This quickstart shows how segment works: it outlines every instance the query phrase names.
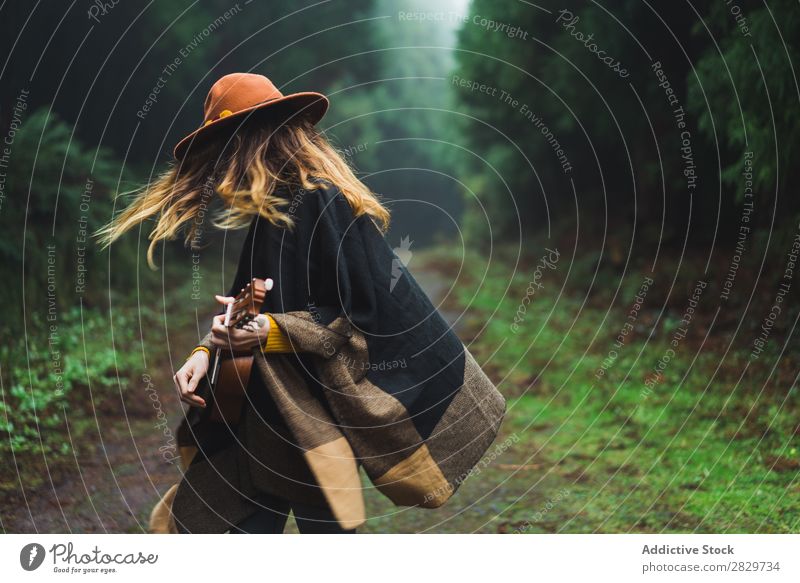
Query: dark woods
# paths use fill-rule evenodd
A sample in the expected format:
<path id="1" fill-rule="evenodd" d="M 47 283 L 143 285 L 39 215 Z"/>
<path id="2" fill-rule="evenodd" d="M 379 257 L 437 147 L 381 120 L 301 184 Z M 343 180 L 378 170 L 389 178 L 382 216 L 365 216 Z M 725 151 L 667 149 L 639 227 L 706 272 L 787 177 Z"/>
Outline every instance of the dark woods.
<path id="1" fill-rule="evenodd" d="M 797 176 L 792 161 L 798 150 L 797 82 L 790 65 L 798 58 L 796 35 L 798 15 L 791 1 L 720 3 L 701 8 L 672 2 L 657 7 L 635 0 L 615 4 L 613 10 L 592 2 L 526 4 L 475 0 L 466 15 L 410 3 L 406 12 L 389 2 L 358 0 L 344 10 L 336 3 L 269 2 L 232 3 L 216 0 L 200 3 L 85 2 L 64 9 L 59 2 L 34 11 L 25 3 L 6 4 L 2 21 L 5 60 L 0 88 L 0 124 L 4 141 L 2 222 L 31 227 L 4 239 L 2 260 L 9 273 L 21 273 L 24 242 L 29 280 L 44 283 L 47 241 L 60 241 L 60 298 L 71 304 L 76 259 L 81 253 L 95 275 L 105 267 L 86 235 L 111 215 L 114 195 L 137 187 L 168 163 L 170 147 L 197 122 L 205 91 L 217 76 L 235 70 L 263 71 L 283 83 L 284 91 L 318 88 L 333 96 L 330 133 L 376 190 L 395 200 L 422 192 L 435 205 L 418 245 L 432 234 L 455 235 L 451 213 L 472 236 L 499 239 L 517 241 L 564 223 L 590 234 L 587 251 L 607 234 L 610 260 L 622 262 L 633 243 L 644 260 L 662 246 L 725 251 L 736 243 L 742 211 L 753 203 L 750 227 L 786 237 L 795 231 Z M 122 244 L 113 259 L 131 270 L 116 270 L 121 283 L 131 284 L 139 250 Z M 413 215 L 400 201 L 393 209 L 402 226 Z M 75 249 L 63 254 L 67 240 Z"/>
<path id="2" fill-rule="evenodd" d="M 797 187 L 798 175 L 792 162 L 800 139 L 797 109 L 799 94 L 796 75 L 798 14 L 792 2 L 680 3 L 615 2 L 612 9 L 595 2 L 537 3 L 551 11 L 535 10 L 524 3 L 475 1 L 471 12 L 501 22 L 512 23 L 527 31 L 527 39 L 512 38 L 469 24 L 459 31 L 458 76 L 491 87 L 493 94 L 457 87 L 458 100 L 485 123 L 465 122 L 467 142 L 486 154 L 504 183 L 495 178 L 490 189 L 476 176 L 476 189 L 482 195 L 491 190 L 495 208 L 507 209 L 507 228 L 495 231 L 518 236 L 517 219 L 510 211 L 515 203 L 520 209 L 523 236 L 548 222 L 577 221 L 600 236 L 605 228 L 627 249 L 632 241 L 648 244 L 648 254 L 660 245 L 724 248 L 736 240 L 740 216 L 747 202 L 756 203 L 750 226 L 796 232 L 797 198 L 789 195 Z"/>

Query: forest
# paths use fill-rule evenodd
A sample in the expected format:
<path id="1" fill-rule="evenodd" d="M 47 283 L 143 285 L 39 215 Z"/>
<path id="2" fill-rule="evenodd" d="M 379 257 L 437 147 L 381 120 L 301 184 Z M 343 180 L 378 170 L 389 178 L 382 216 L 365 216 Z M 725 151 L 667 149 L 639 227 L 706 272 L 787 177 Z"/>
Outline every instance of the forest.
<path id="1" fill-rule="evenodd" d="M 331 97 L 324 132 L 393 213 L 387 238 L 508 400 L 508 415 L 496 444 L 452 504 L 438 511 L 394 509 L 375 492 L 368 493 L 368 532 L 797 532 L 800 521 L 800 396 L 798 392 L 798 257 L 800 253 L 800 83 L 800 7 L 791 0 L 650 3 L 644 0 L 593 1 L 423 0 L 62 2 L 0 4 L 0 257 L 6 313 L 0 326 L 0 525 L 5 532 L 143 532 L 150 509 L 178 471 L 169 458 L 181 409 L 170 378 L 208 328 L 216 294 L 229 284 L 243 232 L 207 231 L 193 249 L 179 239 L 159 248 L 156 271 L 146 265 L 148 224 L 103 251 L 93 234 L 129 203 L 131 194 L 173 164 L 172 146 L 202 121 L 203 101 L 212 82 L 239 70 L 268 75 L 283 92 L 318 90 Z"/>

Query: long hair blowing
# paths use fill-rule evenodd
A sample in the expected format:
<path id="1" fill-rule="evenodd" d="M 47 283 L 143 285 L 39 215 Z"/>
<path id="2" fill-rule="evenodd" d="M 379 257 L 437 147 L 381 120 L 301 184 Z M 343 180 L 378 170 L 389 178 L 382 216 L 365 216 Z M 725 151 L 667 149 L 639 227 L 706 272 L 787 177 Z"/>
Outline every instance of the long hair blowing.
<path id="1" fill-rule="evenodd" d="M 155 224 L 149 236 L 150 242 L 147 253 L 148 264 L 155 269 L 154 252 L 159 242 L 174 239 L 183 232 L 187 246 L 194 246 L 215 192 L 220 198 L 224 207 L 211 217 L 213 226 L 225 229 L 246 227 L 255 215 L 260 215 L 276 226 L 292 228 L 292 218 L 284 209 L 291 201 L 276 194 L 276 188 L 281 184 L 312 190 L 322 187 L 318 178 L 337 186 L 350 204 L 355 216 L 368 214 L 383 231 L 388 228 L 390 214 L 373 192 L 357 178 L 347 162 L 322 133 L 307 122 L 301 121 L 274 129 L 265 126 L 251 127 L 244 123 L 228 142 L 212 141 L 202 149 L 190 154 L 181 162 L 176 162 L 153 181 L 132 193 L 135 197 L 132 203 L 96 233 L 103 248 L 107 247 L 127 231 L 146 220 L 155 218 Z"/>

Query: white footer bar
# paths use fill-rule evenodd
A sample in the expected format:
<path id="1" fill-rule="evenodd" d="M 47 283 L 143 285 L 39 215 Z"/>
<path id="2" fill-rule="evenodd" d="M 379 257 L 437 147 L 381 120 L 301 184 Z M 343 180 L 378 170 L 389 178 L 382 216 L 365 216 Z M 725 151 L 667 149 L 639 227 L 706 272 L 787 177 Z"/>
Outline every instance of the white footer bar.
<path id="1" fill-rule="evenodd" d="M 800 535 L 333 535 L 5 535 L 0 538 L 0 571 L 3 581 L 92 580 L 115 581 L 177 581 L 186 576 L 197 576 L 200 581 L 290 581 L 410 583 L 467 578 L 471 581 L 493 582 L 513 577 L 526 581 L 586 580 L 591 581 L 662 581 L 680 577 L 682 581 L 800 581 Z"/>

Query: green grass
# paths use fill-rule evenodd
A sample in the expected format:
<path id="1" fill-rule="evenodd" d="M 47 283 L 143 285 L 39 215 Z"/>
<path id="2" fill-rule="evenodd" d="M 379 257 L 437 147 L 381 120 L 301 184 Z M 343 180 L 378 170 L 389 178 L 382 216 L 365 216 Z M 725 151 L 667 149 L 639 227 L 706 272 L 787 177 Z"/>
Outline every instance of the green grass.
<path id="1" fill-rule="evenodd" d="M 572 283 L 591 281 L 590 262 L 576 263 L 563 291 L 569 259 L 545 275 L 516 333 L 510 328 L 538 256 L 512 276 L 511 262 L 500 254 L 484 279 L 485 261 L 472 256 L 455 287 L 456 298 L 448 308 L 467 311 L 471 319 L 460 335 L 474 338 L 468 346 L 510 401 L 501 439 L 510 435 L 519 438 L 503 460 L 505 471 L 484 474 L 481 491 L 508 488 L 510 484 L 524 496 L 504 500 L 498 515 L 468 528 L 487 531 L 570 532 L 797 532 L 800 522 L 800 447 L 798 443 L 800 402 L 794 380 L 798 352 L 779 354 L 784 339 L 776 332 L 767 351 L 741 375 L 752 345 L 737 340 L 723 359 L 730 337 L 713 331 L 706 337 L 711 309 L 698 314 L 672 356 L 668 351 L 688 297 L 681 286 L 663 316 L 659 314 L 665 295 L 660 289 L 649 293 L 629 335 L 598 380 L 597 371 L 608 356 L 643 278 L 637 272 L 622 281 L 620 296 L 612 304 L 609 292 L 621 283 L 606 273 L 601 281 L 604 293 L 585 302 L 585 293 Z M 439 253 L 427 259 L 456 273 L 460 259 Z M 666 352 L 672 357 L 660 375 L 653 371 Z"/>

